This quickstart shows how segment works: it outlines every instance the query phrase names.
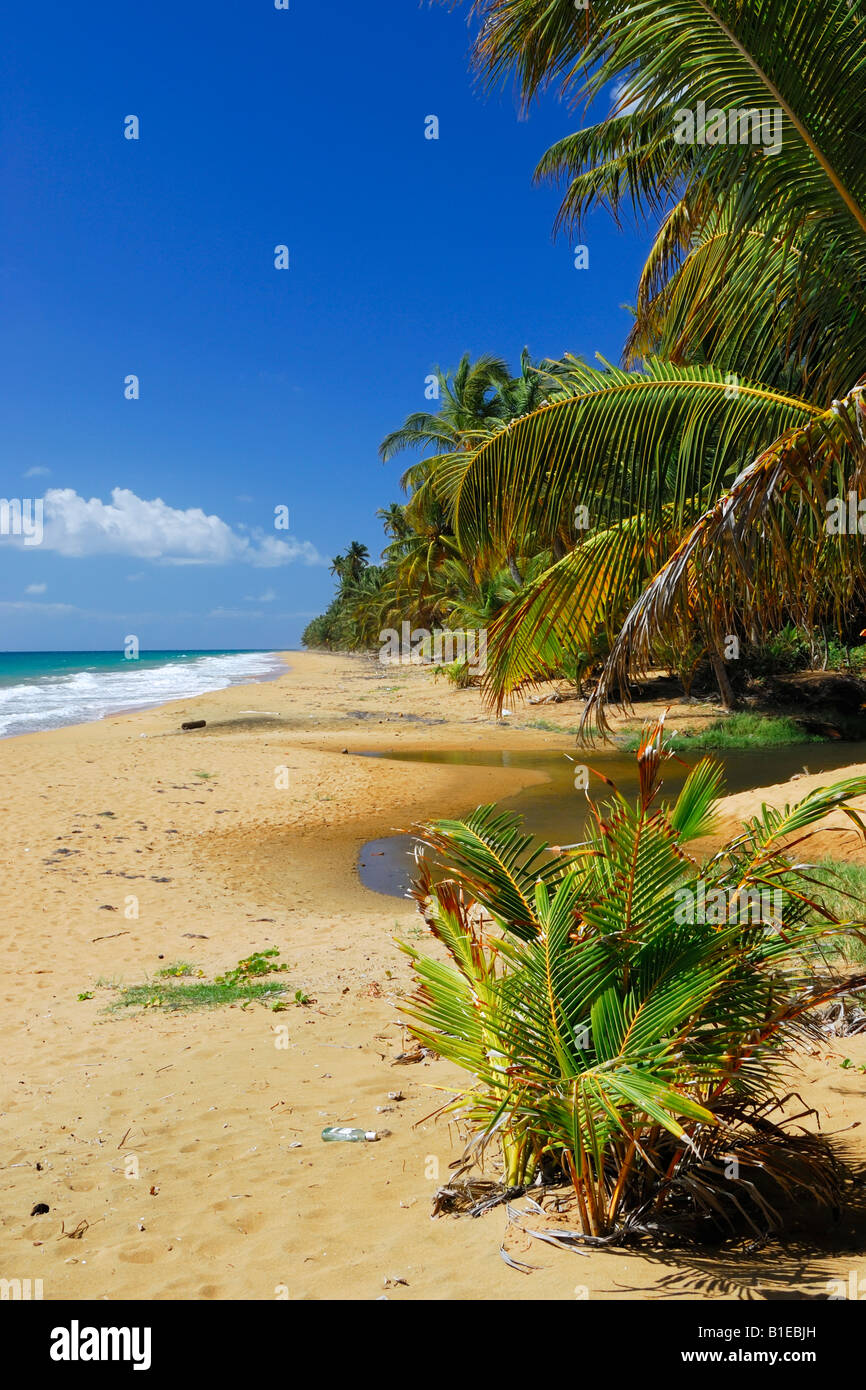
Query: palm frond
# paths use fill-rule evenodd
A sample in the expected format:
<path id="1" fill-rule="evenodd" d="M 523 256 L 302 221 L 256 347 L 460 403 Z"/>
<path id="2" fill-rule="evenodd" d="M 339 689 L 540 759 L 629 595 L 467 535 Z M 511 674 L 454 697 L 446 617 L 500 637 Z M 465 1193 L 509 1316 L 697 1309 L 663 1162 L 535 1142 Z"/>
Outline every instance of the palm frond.
<path id="1" fill-rule="evenodd" d="M 837 1203 L 845 1172 L 826 1141 L 791 1133 L 768 1118 L 782 1102 L 776 1089 L 791 1044 L 809 1032 L 809 1011 L 851 984 L 820 976 L 809 962 L 815 943 L 848 927 L 808 895 L 809 873 L 786 855 L 784 843 L 866 792 L 866 778 L 822 789 L 780 813 L 763 812 L 704 867 L 701 880 L 681 847 L 684 837 L 705 831 L 719 785 L 719 770 L 707 761 L 695 768 L 675 803 L 659 802 L 663 771 L 669 752 L 662 722 L 647 729 L 638 756 L 641 792 L 633 805 L 615 791 L 590 824 L 587 843 L 578 855 L 547 851 L 521 834 L 515 817 L 483 807 L 465 822 L 441 822 L 422 831 L 429 846 L 451 858 L 450 877 L 436 883 L 425 860 L 415 893 L 429 928 L 447 949 L 450 964 L 405 947 L 415 966 L 417 988 L 404 1010 L 418 1039 L 471 1074 L 470 1085 L 445 1107 L 467 1126 L 472 1136 L 463 1161 L 481 1164 L 490 1146 L 499 1144 L 506 1190 L 527 1185 L 538 1171 L 572 1181 L 583 1238 L 626 1239 L 649 1228 L 641 1216 L 652 1206 L 654 1231 L 711 1215 L 725 1231 L 744 1227 L 763 1233 L 778 1226 L 780 1205 L 793 1199 Z M 768 882 L 785 887 L 785 925 L 739 909 L 742 890 Z M 725 1153 L 744 1165 L 743 1181 L 723 1198 L 719 1158 Z M 705 890 L 723 901 L 721 918 L 696 909 Z"/>
<path id="2" fill-rule="evenodd" d="M 766 448 L 692 528 L 629 612 L 584 715 L 585 722 L 605 726 L 603 706 L 617 688 L 623 695 L 630 680 L 649 668 L 659 643 L 698 625 L 712 649 L 723 651 L 726 637 L 743 630 L 766 631 L 785 614 L 810 629 L 818 605 L 835 599 L 838 609 L 866 579 L 856 502 L 866 488 L 866 408 L 863 385 L 857 385 L 841 400 L 816 415 L 804 427 L 787 431 Z M 831 530 L 835 506 L 843 508 L 844 531 Z M 854 496 L 855 531 L 848 529 L 849 498 Z"/>
<path id="3" fill-rule="evenodd" d="M 575 535 L 575 511 L 582 506 L 592 527 L 638 514 L 660 522 L 664 505 L 673 505 L 676 522 L 695 514 L 695 498 L 715 496 L 724 478 L 732 477 L 767 437 L 768 427 L 778 431 L 805 423 L 820 412 L 809 403 L 756 383 L 738 382 L 735 391 L 724 373 L 709 366 L 683 366 L 651 360 L 639 374 L 613 368 L 592 369 L 573 361 L 565 394 L 484 441 L 477 449 L 445 459 L 437 472 L 441 493 L 451 509 L 458 542 L 465 554 L 507 541 L 518 549 L 528 537 L 553 538 L 561 527 Z"/>

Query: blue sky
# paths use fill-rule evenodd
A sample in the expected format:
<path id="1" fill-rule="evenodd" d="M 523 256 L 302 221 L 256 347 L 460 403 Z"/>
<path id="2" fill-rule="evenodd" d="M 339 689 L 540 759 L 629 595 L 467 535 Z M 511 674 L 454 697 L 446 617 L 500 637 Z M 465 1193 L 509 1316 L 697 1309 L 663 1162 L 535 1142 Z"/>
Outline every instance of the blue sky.
<path id="1" fill-rule="evenodd" d="M 291 0 L 288 12 L 265 0 L 191 0 L 133 5 L 48 1 L 9 12 L 0 59 L 2 138 L 0 245 L 2 412 L 0 498 L 46 498 L 43 544 L 0 535 L 0 649 L 116 648 L 133 631 L 146 649 L 297 646 L 303 626 L 332 596 L 327 560 L 357 538 L 377 554 L 383 542 L 374 510 L 398 498 L 399 463 L 382 466 L 377 443 L 411 411 L 425 408 L 423 380 L 433 365 L 452 366 L 464 351 L 501 353 L 516 362 L 525 343 L 536 357 L 572 352 L 618 358 L 647 241 L 598 213 L 588 224 L 589 270 L 576 271 L 570 241 L 551 238 L 558 193 L 531 183 L 537 158 L 579 120 L 551 96 L 521 120 L 511 91 L 486 96 L 472 83 L 465 13 L 405 0 Z M 134 373 L 140 380 L 140 399 L 124 399 L 124 380 Z M 290 270 L 273 268 L 277 244 L 289 246 Z M 277 506 L 289 508 L 290 532 L 273 530 Z M 124 139 L 126 116 L 140 117 L 140 139 Z M 424 139 L 424 121 L 439 116 L 440 140 Z"/>

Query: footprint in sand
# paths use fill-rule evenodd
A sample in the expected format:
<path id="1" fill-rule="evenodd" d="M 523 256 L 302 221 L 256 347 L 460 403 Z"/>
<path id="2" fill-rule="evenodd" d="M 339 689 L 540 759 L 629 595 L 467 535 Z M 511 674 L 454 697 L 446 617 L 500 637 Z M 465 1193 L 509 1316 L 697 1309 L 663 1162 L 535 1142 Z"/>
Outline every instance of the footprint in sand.
<path id="1" fill-rule="evenodd" d="M 140 1247 L 136 1249 L 126 1249 L 118 1252 L 119 1258 L 123 1261 L 136 1264 L 147 1264 L 154 1261 L 161 1250 L 155 1245 L 148 1247 Z"/>

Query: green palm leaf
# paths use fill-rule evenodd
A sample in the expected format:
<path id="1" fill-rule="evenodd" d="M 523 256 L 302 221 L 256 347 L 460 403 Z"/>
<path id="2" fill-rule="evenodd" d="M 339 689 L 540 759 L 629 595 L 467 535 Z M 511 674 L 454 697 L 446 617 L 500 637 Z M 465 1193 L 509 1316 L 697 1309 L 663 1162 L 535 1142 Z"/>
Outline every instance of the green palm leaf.
<path id="1" fill-rule="evenodd" d="M 761 444 L 770 425 L 779 431 L 806 423 L 821 412 L 809 403 L 756 384 L 741 381 L 734 391 L 725 374 L 709 366 L 691 367 L 649 361 L 641 373 L 592 369 L 572 360 L 564 386 L 568 393 L 485 440 L 477 449 L 443 460 L 436 472 L 442 495 L 451 509 L 457 540 L 464 554 L 510 543 L 519 550 L 535 537 L 550 542 L 560 529 L 575 538 L 575 508 L 584 507 L 591 528 L 639 515 L 660 524 L 665 506 L 672 508 L 675 524 L 695 516 L 696 499 L 712 497 Z"/>
<path id="2" fill-rule="evenodd" d="M 677 640 L 697 622 L 712 647 L 721 651 L 726 635 L 738 631 L 765 632 L 791 616 L 807 630 L 814 626 L 815 612 L 835 602 L 837 609 L 865 582 L 864 552 L 859 534 L 834 534 L 828 527 L 832 499 L 860 495 L 866 482 L 866 406 L 861 384 L 801 428 L 788 431 L 763 450 L 734 482 L 727 493 L 698 520 L 632 608 L 624 622 L 583 719 L 604 726 L 603 704 L 617 687 L 624 692 L 628 679 L 649 668 L 660 641 Z"/>
<path id="3" fill-rule="evenodd" d="M 719 785 L 718 771 L 705 761 L 696 768 L 674 804 L 658 800 L 667 750 L 661 724 L 648 730 L 638 756 L 642 791 L 633 805 L 617 793 L 597 812 L 583 852 L 540 863 L 544 849 L 520 835 L 514 818 L 484 808 L 465 823 L 447 821 L 424 832 L 429 844 L 454 858 L 456 878 L 435 883 L 424 865 L 417 893 L 427 924 L 448 950 L 450 965 L 405 946 L 415 966 L 417 990 L 405 1009 L 416 1037 L 472 1074 L 471 1086 L 447 1105 L 473 1133 L 465 1161 L 482 1161 L 491 1143 L 501 1144 L 506 1187 L 529 1183 L 539 1163 L 556 1163 L 573 1184 L 582 1229 L 593 1237 L 632 1221 L 651 1199 L 658 1212 L 679 1193 L 720 1215 L 728 1208 L 713 1155 L 733 1151 L 775 1181 L 786 1200 L 805 1187 L 817 1201 L 837 1201 L 836 1183 L 827 1177 L 832 1155 L 819 1144 L 806 1156 L 798 1141 L 763 1120 L 791 1045 L 807 1032 L 809 1011 L 847 987 L 837 978 L 821 978 L 809 961 L 814 943 L 847 927 L 808 895 L 809 872 L 786 855 L 785 844 L 866 793 L 866 779 L 853 779 L 812 793 L 796 806 L 758 816 L 704 867 L 705 886 L 728 903 L 723 921 L 680 909 L 684 892 L 695 894 L 695 866 L 681 852 L 682 837 L 705 829 Z M 732 907 L 739 888 L 766 883 L 782 883 L 787 898 L 783 930 Z M 768 1191 L 739 1187 L 734 1201 L 738 1220 L 776 1220 Z"/>

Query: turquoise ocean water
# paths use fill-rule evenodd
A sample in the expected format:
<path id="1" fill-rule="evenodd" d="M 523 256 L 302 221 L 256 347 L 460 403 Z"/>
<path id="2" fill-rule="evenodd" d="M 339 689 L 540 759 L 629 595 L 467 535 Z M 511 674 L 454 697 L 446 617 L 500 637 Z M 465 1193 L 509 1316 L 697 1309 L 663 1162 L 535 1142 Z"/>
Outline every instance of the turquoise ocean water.
<path id="1" fill-rule="evenodd" d="M 184 651 L 143 651 L 137 660 L 126 660 L 121 652 L 0 652 L 0 737 L 88 722 L 119 711 L 146 707 L 236 685 L 270 679 L 286 668 L 278 654 L 267 651 Z"/>

